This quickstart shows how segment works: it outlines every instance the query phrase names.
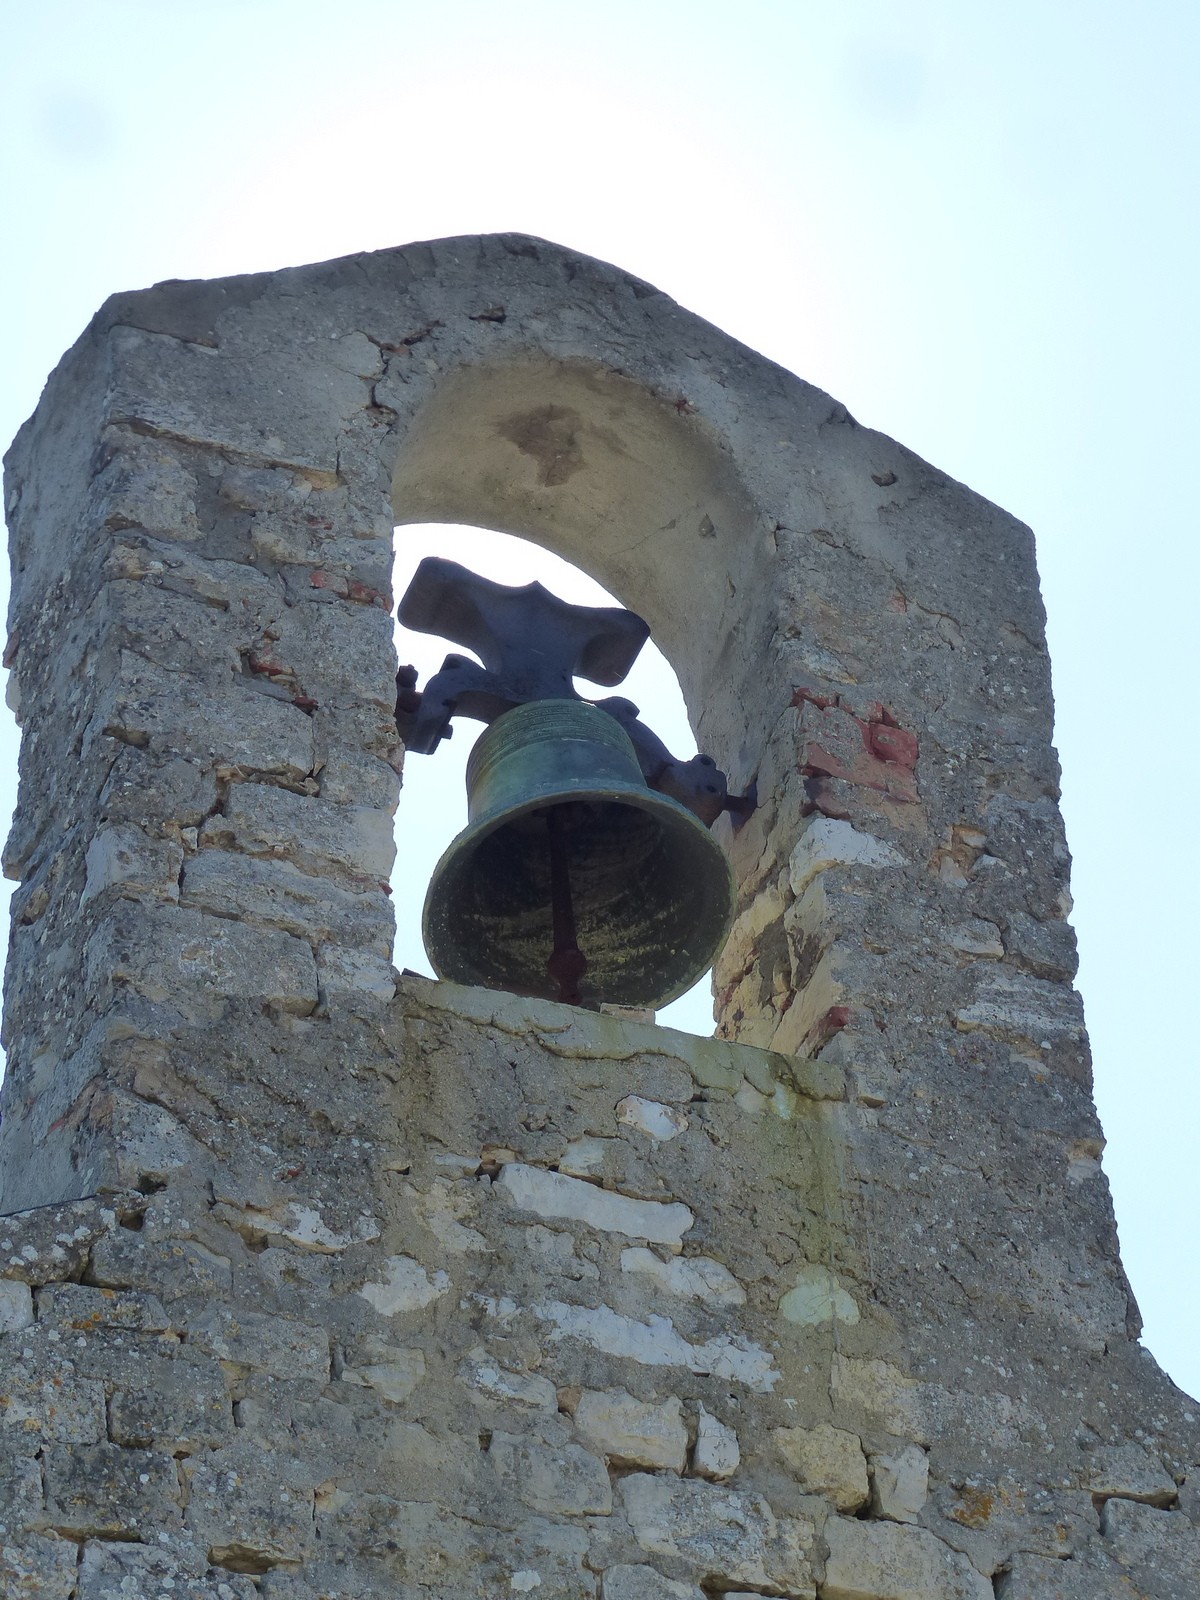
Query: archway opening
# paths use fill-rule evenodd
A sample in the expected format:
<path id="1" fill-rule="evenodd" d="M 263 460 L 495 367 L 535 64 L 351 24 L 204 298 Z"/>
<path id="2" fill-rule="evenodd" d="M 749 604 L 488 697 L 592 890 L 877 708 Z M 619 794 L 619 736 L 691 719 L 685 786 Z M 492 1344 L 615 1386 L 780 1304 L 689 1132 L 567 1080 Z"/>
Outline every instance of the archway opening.
<path id="1" fill-rule="evenodd" d="M 426 889 L 438 858 L 466 823 L 465 772 L 468 754 L 483 725 L 462 720 L 452 740 L 444 741 L 433 756 L 407 754 L 404 767 L 396 861 L 391 882 L 396 919 L 395 966 L 432 976 L 421 938 L 421 912 Z M 394 591 L 402 596 L 419 562 L 429 555 L 445 556 L 494 581 L 516 586 L 537 580 L 561 598 L 579 605 L 618 605 L 622 603 L 588 575 L 558 555 L 514 535 L 462 524 L 416 523 L 395 529 Z M 575 685 L 583 696 L 616 692 L 634 701 L 665 745 L 686 759 L 696 747 L 678 678 L 654 640 L 649 639 L 619 690 L 600 690 L 580 679 Z M 714 1031 L 710 978 L 707 973 L 687 993 L 657 1013 L 658 1023 L 705 1036 Z M 447 653 L 469 654 L 460 644 L 403 628 L 396 623 L 396 647 L 399 661 L 416 665 L 422 685 L 438 669 Z"/>

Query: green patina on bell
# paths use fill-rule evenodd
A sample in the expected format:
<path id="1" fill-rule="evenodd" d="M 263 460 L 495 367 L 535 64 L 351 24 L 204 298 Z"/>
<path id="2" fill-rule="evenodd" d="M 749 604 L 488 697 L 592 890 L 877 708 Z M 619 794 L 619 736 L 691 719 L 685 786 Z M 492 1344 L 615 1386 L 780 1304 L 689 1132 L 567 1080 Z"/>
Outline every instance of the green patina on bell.
<path id="1" fill-rule="evenodd" d="M 710 965 L 728 930 L 734 907 L 733 876 L 722 848 L 689 809 L 646 785 L 630 738 L 611 715 L 581 701 L 538 700 L 507 711 L 483 731 L 467 766 L 468 827 L 454 839 L 434 870 L 423 910 L 423 937 L 432 965 L 443 979 L 587 1005 L 603 1002 L 633 1007 L 658 1007 L 684 993 Z"/>

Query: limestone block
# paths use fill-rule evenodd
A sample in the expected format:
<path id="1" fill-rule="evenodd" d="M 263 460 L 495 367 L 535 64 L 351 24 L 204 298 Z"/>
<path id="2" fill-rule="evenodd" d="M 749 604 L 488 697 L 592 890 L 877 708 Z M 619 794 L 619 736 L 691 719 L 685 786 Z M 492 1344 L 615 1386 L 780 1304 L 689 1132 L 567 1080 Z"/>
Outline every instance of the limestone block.
<path id="1" fill-rule="evenodd" d="M 997 925 L 983 918 L 970 918 L 953 924 L 945 932 L 944 941 L 952 950 L 976 958 L 1002 959 L 1006 952 Z"/>
<path id="2" fill-rule="evenodd" d="M 188 1486 L 186 1524 L 189 1532 L 215 1563 L 259 1570 L 280 1562 L 299 1562 L 307 1555 L 314 1537 L 312 1484 L 309 1468 L 273 1451 L 239 1444 L 191 1459 L 185 1464 Z"/>
<path id="3" fill-rule="evenodd" d="M 692 1471 L 695 1475 L 717 1481 L 729 1478 L 737 1470 L 740 1460 L 740 1451 L 736 1432 L 714 1417 L 701 1402 L 698 1409 L 697 1433 L 692 1458 Z"/>
<path id="4" fill-rule="evenodd" d="M 108 528 L 140 527 L 165 539 L 196 540 L 201 532 L 196 512 L 197 479 L 181 458 L 179 448 L 168 440 L 147 439 L 113 430 L 120 445 L 92 481 L 91 497 L 94 510 Z"/>
<path id="5" fill-rule="evenodd" d="M 340 700 L 371 703 L 393 711 L 396 697 L 396 661 L 393 643 L 393 622 L 386 604 L 303 603 L 286 608 L 272 630 L 278 636 L 272 647 L 272 657 L 293 670 L 305 691 L 321 702 L 330 694 Z"/>
<path id="6" fill-rule="evenodd" d="M 426 1377 L 426 1363 L 423 1351 L 373 1342 L 356 1354 L 354 1365 L 344 1365 L 341 1374 L 342 1381 L 373 1389 L 391 1404 L 398 1404 L 408 1399 Z"/>
<path id="7" fill-rule="evenodd" d="M 493 1595 L 542 1597 L 551 1600 L 596 1600 L 596 1576 L 590 1559 L 588 1534 L 583 1528 L 531 1516 L 516 1528 L 510 1536 L 495 1539 L 493 1560 L 481 1575 L 481 1600 L 488 1600 Z"/>
<path id="8" fill-rule="evenodd" d="M 356 894 L 322 878 L 309 876 L 288 862 L 242 855 L 218 849 L 205 849 L 189 859 L 184 868 L 180 904 L 230 919 L 285 932 L 315 944 L 334 944 L 371 951 L 383 958 L 389 956 L 394 935 L 394 918 L 383 890 Z"/>
<path id="9" fill-rule="evenodd" d="M 399 758 L 395 766 L 378 755 L 352 748 L 343 742 L 330 748 L 319 774 L 321 802 L 339 806 L 360 806 L 394 815 L 400 795 Z"/>
<path id="10" fill-rule="evenodd" d="M 167 1302 L 179 1295 L 192 1295 L 215 1299 L 227 1297 L 231 1287 L 231 1262 L 193 1239 L 146 1238 L 143 1232 L 118 1227 L 100 1239 L 92 1249 L 89 1265 L 90 1275 L 96 1284 L 120 1288 L 153 1286 Z"/>
<path id="11" fill-rule="evenodd" d="M 874 836 L 855 829 L 849 822 L 817 815 L 813 818 L 792 853 L 789 865 L 789 875 L 793 894 L 798 898 L 818 874 L 832 867 L 894 868 L 907 865 L 906 858 L 892 846 Z"/>
<path id="12" fill-rule="evenodd" d="M 510 1403 L 552 1415 L 559 1409 L 555 1387 L 550 1381 L 535 1374 L 506 1370 L 490 1359 L 481 1347 L 473 1351 L 457 1375 L 470 1389 L 481 1395 L 502 1403 Z"/>
<path id="13" fill-rule="evenodd" d="M 780 1299 L 779 1310 L 785 1320 L 803 1326 L 814 1326 L 835 1321 L 852 1325 L 858 1323 L 860 1315 L 858 1307 L 852 1296 L 842 1287 L 836 1275 L 824 1266 L 810 1265 L 798 1272 L 793 1288 Z"/>
<path id="14" fill-rule="evenodd" d="M 721 1263 L 705 1256 L 679 1257 L 665 1261 L 646 1247 L 630 1247 L 622 1251 L 620 1261 L 622 1272 L 645 1274 L 669 1294 L 718 1307 L 736 1306 L 746 1303 L 746 1293 L 729 1269 Z"/>
<path id="15" fill-rule="evenodd" d="M 618 1565 L 605 1570 L 602 1581 L 601 1600 L 706 1600 L 703 1591 L 696 1585 L 665 1578 L 655 1569 L 646 1565 Z"/>
<path id="16" fill-rule="evenodd" d="M 615 1111 L 618 1123 L 637 1130 L 656 1142 L 667 1142 L 686 1130 L 690 1124 L 687 1117 L 681 1110 L 635 1095 L 628 1095 L 618 1102 Z"/>
<path id="17" fill-rule="evenodd" d="M 394 1000 L 396 989 L 396 974 L 389 957 L 367 950 L 359 950 L 323 944 L 315 949 L 319 989 L 324 1007 L 351 1009 L 363 1005 L 388 1005 Z"/>
<path id="18" fill-rule="evenodd" d="M 158 1600 L 159 1595 L 172 1600 L 257 1600 L 258 1592 L 251 1577 L 221 1569 L 211 1568 L 203 1555 L 175 1536 L 166 1545 L 111 1542 L 87 1542 L 80 1557 L 76 1600 Z"/>
<path id="19" fill-rule="evenodd" d="M 694 1213 L 684 1204 L 637 1200 L 558 1173 L 518 1163 L 506 1164 L 494 1187 L 520 1209 L 532 1211 L 544 1218 L 580 1221 L 596 1229 L 668 1245 L 677 1252 L 682 1246 L 682 1236 L 694 1223 Z"/>
<path id="20" fill-rule="evenodd" d="M 1045 922 L 1021 911 L 1008 912 L 1005 929 L 1005 940 L 1009 958 L 1039 978 L 1066 983 L 1072 982 L 1076 974 L 1078 961 L 1075 933 L 1068 922 L 1056 918 Z"/>
<path id="21" fill-rule="evenodd" d="M 215 352 L 199 345 L 130 327 L 115 327 L 110 334 L 114 377 L 109 398 L 111 418 L 198 445 L 214 446 L 254 461 L 292 466 L 319 475 L 319 481 L 336 481 L 338 436 L 353 415 L 369 402 L 369 386 L 364 380 L 317 359 L 320 348 L 303 350 L 304 379 L 297 381 L 293 356 L 260 348 L 249 354 Z"/>
<path id="22" fill-rule="evenodd" d="M 174 1461 L 169 1455 L 105 1443 L 91 1445 L 57 1444 L 47 1446 L 44 1461 L 47 1519 L 57 1531 L 81 1538 L 91 1537 L 151 1540 L 179 1525 L 181 1517 L 179 1486 Z"/>
<path id="23" fill-rule="evenodd" d="M 612 1494 L 608 1475 L 601 1460 L 578 1445 L 547 1446 L 518 1436 L 495 1433 L 487 1452 L 489 1461 L 500 1482 L 533 1510 L 545 1516 L 610 1514 L 612 1508 Z"/>
<path id="24" fill-rule="evenodd" d="M 31 1453 L 19 1456 L 13 1447 L 18 1442 L 9 1437 L 4 1438 L 0 1454 L 0 1545 L 7 1538 L 16 1537 L 20 1530 L 40 1523 L 43 1498 L 40 1465 L 33 1452 L 37 1449 L 38 1441 L 30 1438 L 25 1448 Z"/>
<path id="25" fill-rule="evenodd" d="M 128 824 L 104 829 L 93 837 L 86 854 L 86 880 L 80 899 L 81 905 L 114 886 L 128 898 L 177 901 L 179 892 L 179 875 L 183 860 L 183 849 L 173 841 L 152 839 L 139 828 Z"/>
<path id="26" fill-rule="evenodd" d="M 951 1549 L 926 1530 L 887 1522 L 866 1522 L 833 1517 L 824 1525 L 828 1552 L 822 1600 L 993 1600 L 993 1585 L 960 1553 Z"/>
<path id="27" fill-rule="evenodd" d="M 1061 1040 L 1074 1041 L 1082 1039 L 1084 1030 L 1082 1004 L 1077 993 L 1069 987 L 1024 974 L 989 970 L 978 981 L 975 1000 L 955 1012 L 955 1026 L 965 1032 L 980 1030 L 1000 1038 L 1044 1048 Z"/>
<path id="28" fill-rule="evenodd" d="M 866 1461 L 858 1435 L 824 1424 L 809 1429 L 800 1427 L 775 1429 L 774 1438 L 781 1455 L 792 1469 L 806 1492 L 825 1496 L 841 1511 L 855 1511 L 867 1502 L 870 1492 Z"/>
<path id="29" fill-rule="evenodd" d="M 431 1276 L 423 1266 L 410 1256 L 390 1257 L 384 1264 L 386 1270 L 383 1279 L 366 1284 L 358 1291 L 380 1315 L 389 1317 L 421 1310 L 449 1291 L 450 1279 L 444 1271 L 437 1270 Z"/>
<path id="30" fill-rule="evenodd" d="M 154 1295 L 141 1291 L 122 1291 L 70 1283 L 47 1286 L 40 1292 L 38 1302 L 38 1321 L 67 1330 L 86 1332 L 101 1329 L 132 1329 L 144 1332 L 165 1332 L 173 1326 L 159 1299 Z"/>
<path id="31" fill-rule="evenodd" d="M 15 1536 L 9 1540 L 0 1537 L 0 1593 L 8 1600 L 75 1600 L 78 1556 L 76 1544 L 68 1539 L 30 1533 Z"/>
<path id="32" fill-rule="evenodd" d="M 916 1522 L 928 1496 L 928 1456 L 919 1446 L 911 1445 L 901 1451 L 891 1454 L 877 1454 L 869 1457 L 872 1492 L 872 1508 L 877 1515 L 890 1520 L 906 1523 Z"/>
<path id="33" fill-rule="evenodd" d="M 121 1194 L 100 1199 L 91 1198 L 28 1210 L 0 1217 L 0 1279 L 9 1278 L 38 1286 L 79 1276 L 93 1244 L 118 1226 L 118 1210 L 132 1215 L 146 1208 L 145 1196 Z"/>
<path id="34" fill-rule="evenodd" d="M 249 999 L 301 1016 L 314 1010 L 318 995 L 316 966 L 309 944 L 279 930 L 248 927 L 227 918 L 208 916 L 190 907 L 163 906 L 138 910 L 122 908 L 106 919 L 89 939 L 84 950 L 85 982 L 96 1003 L 103 1006 L 117 988 L 125 987 L 155 1003 L 172 1006 L 198 1021 L 219 1016 L 224 999 Z"/>
<path id="35" fill-rule="evenodd" d="M 148 750 L 124 744 L 118 751 L 100 795 L 101 813 L 113 825 L 135 825 L 141 828 L 163 828 L 174 823 L 179 829 L 198 827 L 217 804 L 217 783 L 215 774 L 197 761 L 169 755 L 158 756 Z"/>
<path id="36" fill-rule="evenodd" d="M 1012 1559 L 1011 1570 L 999 1578 L 995 1592 L 998 1600 L 1135 1600 L 1125 1575 L 1116 1570 L 1103 1570 L 1088 1562 L 1077 1560 L 1061 1560 L 1017 1552 Z"/>
<path id="37" fill-rule="evenodd" d="M 28 1326 L 33 1320 L 32 1294 L 27 1284 L 13 1279 L 0 1279 L 0 1335 L 14 1333 Z"/>
<path id="38" fill-rule="evenodd" d="M 575 1425 L 585 1442 L 606 1456 L 613 1465 L 625 1467 L 637 1466 L 682 1472 L 686 1459 L 687 1435 L 679 1399 L 673 1396 L 659 1404 L 643 1403 L 622 1389 L 601 1391 L 584 1390 L 575 1411 Z"/>
<path id="39" fill-rule="evenodd" d="M 232 1405 L 222 1371 L 216 1362 L 202 1364 L 197 1360 L 167 1360 L 148 1357 L 130 1368 L 129 1377 L 114 1390 L 109 1405 L 109 1435 L 114 1442 L 127 1446 L 145 1446 L 177 1453 L 217 1447 L 226 1442 L 233 1429 Z"/>
<path id="40" fill-rule="evenodd" d="M 1200 1531 L 1178 1511 L 1164 1510 L 1125 1499 L 1107 1499 L 1100 1518 L 1105 1549 L 1128 1573 L 1137 1590 L 1143 1590 L 1153 1600 L 1176 1600 L 1177 1596 L 1200 1593 Z"/>
<path id="41" fill-rule="evenodd" d="M 1166 1471 L 1161 1462 L 1142 1445 L 1131 1441 L 1123 1444 L 1097 1446 L 1088 1456 L 1081 1486 L 1097 1497 L 1118 1497 L 1159 1507 L 1170 1506 L 1178 1497 L 1178 1488 L 1173 1477 Z"/>
<path id="42" fill-rule="evenodd" d="M 0 1438 L 8 1430 L 25 1443 L 39 1441 L 94 1445 L 105 1439 L 105 1391 L 102 1383 L 78 1374 L 66 1363 L 53 1358 L 40 1358 L 32 1353 L 17 1357 L 6 1344 L 0 1364 Z"/>
<path id="43" fill-rule="evenodd" d="M 124 652 L 116 679 L 103 695 L 89 729 L 89 740 L 104 734 L 169 757 L 183 757 L 239 775 L 267 774 L 300 783 L 312 773 L 314 758 L 313 720 L 294 705 L 233 681 L 227 691 L 217 694 L 210 683 L 194 675 L 172 672 Z"/>
<path id="44" fill-rule="evenodd" d="M 330 1366 L 329 1337 L 325 1329 L 275 1315 L 236 1310 L 219 1306 L 205 1309 L 189 1325 L 189 1342 L 220 1360 L 267 1373 L 277 1378 L 328 1382 Z"/>
<path id="45" fill-rule="evenodd" d="M 724 1589 L 747 1584 L 796 1597 L 812 1597 L 816 1595 L 809 1559 L 815 1529 L 807 1519 L 775 1517 L 764 1499 L 697 1480 L 634 1474 L 620 1480 L 619 1487 L 624 1510 L 639 1545 L 650 1554 L 675 1558 L 705 1588 Z"/>
<path id="46" fill-rule="evenodd" d="M 552 1326 L 551 1340 L 576 1339 L 608 1354 L 650 1366 L 683 1366 L 696 1373 L 732 1379 L 760 1392 L 770 1392 L 781 1377 L 770 1352 L 738 1335 L 720 1334 L 702 1342 L 692 1342 L 680 1335 L 669 1318 L 653 1314 L 644 1322 L 621 1314 L 604 1305 L 594 1308 L 551 1300 L 533 1305 L 533 1315 Z M 495 1301 L 488 1309 L 499 1311 Z"/>
<path id="47" fill-rule="evenodd" d="M 394 827 L 390 809 L 359 805 L 339 805 L 267 784 L 243 783 L 232 786 L 222 815 L 211 816 L 201 830 L 200 838 L 221 848 L 288 859 L 303 871 L 319 874 L 337 870 L 379 881 L 389 879 L 395 857 Z"/>

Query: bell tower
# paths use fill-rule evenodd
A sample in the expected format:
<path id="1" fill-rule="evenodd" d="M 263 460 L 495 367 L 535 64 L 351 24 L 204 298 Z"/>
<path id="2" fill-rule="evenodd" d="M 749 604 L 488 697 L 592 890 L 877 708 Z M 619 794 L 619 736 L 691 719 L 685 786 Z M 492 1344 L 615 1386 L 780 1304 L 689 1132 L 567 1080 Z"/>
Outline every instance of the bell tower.
<path id="1" fill-rule="evenodd" d="M 110 300 L 58 367 L 7 460 L 14 595 L 7 658 L 23 733 L 20 802 L 5 869 L 18 879 L 7 975 L 0 1181 L 0 1591 L 63 1600 L 170 1593 L 200 1600 L 646 1600 L 765 1595 L 826 1600 L 1175 1600 L 1200 1589 L 1197 1411 L 1142 1350 L 1103 1175 L 1074 955 L 1041 606 L 1030 530 L 634 277 L 543 241 L 506 235 L 438 241 L 273 274 L 157 287 Z M 702 752 L 755 807 L 700 831 L 733 879 L 732 922 L 714 967 L 718 1036 L 707 1040 L 515 990 L 526 980 L 480 969 L 485 987 L 395 974 L 386 878 L 405 837 L 389 573 L 395 522 L 469 522 L 527 536 L 569 557 L 644 619 L 678 672 Z"/>

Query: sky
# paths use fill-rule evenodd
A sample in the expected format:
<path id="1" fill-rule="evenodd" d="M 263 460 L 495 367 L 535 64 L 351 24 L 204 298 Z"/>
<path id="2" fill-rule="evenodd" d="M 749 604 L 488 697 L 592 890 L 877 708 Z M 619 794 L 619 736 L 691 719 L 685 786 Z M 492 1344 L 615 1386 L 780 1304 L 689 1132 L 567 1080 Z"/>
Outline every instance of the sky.
<path id="1" fill-rule="evenodd" d="M 378 0 L 42 0 L 0 23 L 0 306 L 4 306 L 0 437 L 7 439 L 33 407 L 46 374 L 107 294 L 172 277 L 214 277 L 460 233 L 523 230 L 617 263 L 842 401 L 860 421 L 889 434 L 1034 526 L 1048 616 L 1084 995 L 1124 1258 L 1155 1354 L 1183 1387 L 1200 1392 L 1200 1199 L 1197 1180 L 1196 909 L 1199 900 L 1196 598 L 1200 583 L 1195 504 L 1200 346 L 1197 180 L 1200 8 L 1191 0 L 1006 0 L 838 0 L 607 0 L 603 8 L 565 0 L 446 0 L 422 6 Z M 14 734 L 0 729 L 0 806 L 11 805 Z"/>

